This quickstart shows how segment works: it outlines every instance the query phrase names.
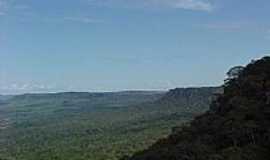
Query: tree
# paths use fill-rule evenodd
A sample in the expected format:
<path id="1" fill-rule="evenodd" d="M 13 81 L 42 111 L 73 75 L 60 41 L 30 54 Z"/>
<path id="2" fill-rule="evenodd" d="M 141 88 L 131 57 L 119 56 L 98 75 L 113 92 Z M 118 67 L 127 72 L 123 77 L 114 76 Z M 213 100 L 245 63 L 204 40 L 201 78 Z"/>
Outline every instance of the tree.
<path id="1" fill-rule="evenodd" d="M 232 68 L 227 72 L 228 80 L 233 79 L 234 79 L 238 78 L 240 74 L 241 74 L 244 69 L 244 67 L 242 66 L 236 66 Z"/>

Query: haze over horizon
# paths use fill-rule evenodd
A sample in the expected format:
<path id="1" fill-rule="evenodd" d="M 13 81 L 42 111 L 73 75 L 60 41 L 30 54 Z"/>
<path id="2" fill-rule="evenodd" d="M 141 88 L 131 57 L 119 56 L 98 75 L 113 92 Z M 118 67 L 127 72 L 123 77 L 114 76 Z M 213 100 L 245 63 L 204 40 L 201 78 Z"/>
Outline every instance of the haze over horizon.
<path id="1" fill-rule="evenodd" d="M 12 94 L 49 92 L 85 91 L 155 90 L 165 90 L 176 87 L 201 86 L 216 86 L 222 84 L 228 69 L 236 65 L 247 65 L 251 59 L 255 59 L 270 55 L 270 1 L 262 0 L 258 2 L 238 0 L 139 0 L 135 1 L 115 0 L 89 0 L 67 1 L 61 0 L 55 1 L 49 0 L 43 1 L 27 0 L 23 1 L 11 0 L 0 0 L 0 94 Z"/>

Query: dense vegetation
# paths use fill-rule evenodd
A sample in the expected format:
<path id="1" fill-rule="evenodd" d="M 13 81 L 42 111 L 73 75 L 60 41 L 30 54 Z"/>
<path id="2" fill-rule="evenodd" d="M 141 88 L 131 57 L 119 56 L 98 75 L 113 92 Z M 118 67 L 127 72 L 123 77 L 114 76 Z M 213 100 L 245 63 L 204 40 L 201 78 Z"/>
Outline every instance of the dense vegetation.
<path id="1" fill-rule="evenodd" d="M 190 88 L 188 89 L 175 89 L 168 92 L 128 92 L 106 93 L 68 93 L 46 94 L 28 94 L 11 97 L 1 96 L 0 101 L 0 159 L 11 160 L 84 160 L 88 159 L 93 160 L 111 160 L 118 159 L 124 155 L 129 155 L 143 149 L 147 148 L 157 140 L 169 134 L 170 128 L 181 124 L 191 120 L 196 115 L 200 114 L 208 109 L 213 93 L 219 92 L 221 88 Z"/>
<path id="2" fill-rule="evenodd" d="M 188 125 L 176 128 L 173 129 L 173 133 L 169 137 L 160 140 L 148 149 L 137 153 L 131 157 L 123 157 L 123 159 L 134 160 L 270 160 L 270 57 L 266 57 L 259 60 L 254 61 L 245 67 L 235 67 L 228 72 L 228 78 L 225 82 L 224 87 L 224 93 L 219 95 L 217 99 L 213 102 L 209 111 L 202 115 L 197 117 Z"/>

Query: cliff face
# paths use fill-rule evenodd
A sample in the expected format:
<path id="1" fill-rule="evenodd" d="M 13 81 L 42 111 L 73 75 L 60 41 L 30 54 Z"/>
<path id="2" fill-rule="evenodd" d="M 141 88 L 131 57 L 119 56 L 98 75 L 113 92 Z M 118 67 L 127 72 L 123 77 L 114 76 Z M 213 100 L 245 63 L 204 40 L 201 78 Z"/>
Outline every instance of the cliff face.
<path id="1" fill-rule="evenodd" d="M 196 118 L 188 125 L 180 127 L 176 130 L 167 138 L 159 140 L 158 142 L 148 149 L 138 153 L 131 157 L 125 159 L 134 160 L 270 160 L 270 57 L 266 57 L 256 61 L 254 61 L 248 65 L 235 76 L 228 79 L 224 85 L 224 93 L 221 94 L 212 102 L 210 110 L 206 113 Z"/>
<path id="2" fill-rule="evenodd" d="M 165 96 L 160 99 L 157 103 L 161 105 L 166 107 L 175 106 L 182 107 L 184 111 L 185 110 L 191 110 L 206 111 L 211 103 L 214 98 L 215 100 L 215 95 L 218 94 L 222 93 L 222 87 L 202 87 L 198 88 L 178 88 L 170 90 Z"/>

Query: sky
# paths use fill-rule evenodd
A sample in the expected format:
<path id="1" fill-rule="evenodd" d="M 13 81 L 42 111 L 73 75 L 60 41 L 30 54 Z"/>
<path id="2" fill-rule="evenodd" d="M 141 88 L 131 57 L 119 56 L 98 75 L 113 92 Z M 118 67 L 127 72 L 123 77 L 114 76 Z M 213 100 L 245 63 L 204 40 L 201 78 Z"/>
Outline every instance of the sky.
<path id="1" fill-rule="evenodd" d="M 0 0 L 0 94 L 13 94 L 45 92 L 92 91 L 151 90 L 165 90 L 177 87 L 192 87 L 221 85 L 226 76 L 226 72 L 233 66 L 248 64 L 251 60 L 270 55 L 270 0 L 264 0 L 129 0 Z"/>

